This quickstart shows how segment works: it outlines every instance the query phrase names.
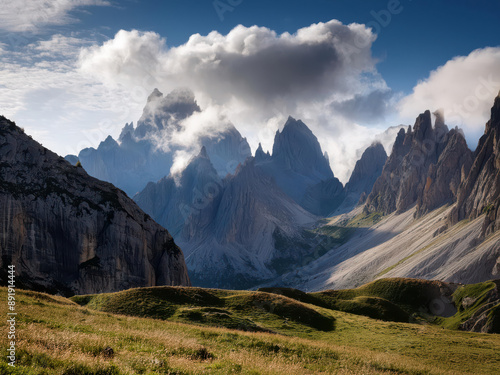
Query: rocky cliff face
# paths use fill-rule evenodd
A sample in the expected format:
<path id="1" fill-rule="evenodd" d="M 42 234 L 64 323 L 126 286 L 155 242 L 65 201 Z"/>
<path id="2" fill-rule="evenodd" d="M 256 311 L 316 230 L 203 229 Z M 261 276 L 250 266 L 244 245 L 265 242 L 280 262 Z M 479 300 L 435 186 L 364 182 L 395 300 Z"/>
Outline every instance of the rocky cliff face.
<path id="1" fill-rule="evenodd" d="M 186 169 L 177 176 L 170 176 L 161 180 L 157 183 L 150 183 L 134 200 L 160 223 L 172 229 L 175 239 L 183 248 L 192 280 L 197 286 L 235 288 L 247 288 L 265 279 L 276 276 L 283 269 L 300 263 L 301 259 L 310 252 L 313 246 L 304 236 L 304 226 L 315 221 L 315 217 L 303 209 L 284 193 L 275 183 L 272 177 L 265 174 L 256 166 L 253 157 L 238 168 L 234 175 L 229 175 L 222 181 L 215 170 L 204 147 L 198 156 L 192 159 Z"/>
<path id="2" fill-rule="evenodd" d="M 480 306 L 471 317 L 460 325 L 460 330 L 484 333 L 495 333 L 500 334 L 500 314 L 499 310 L 500 304 L 500 280 L 492 280 L 494 287 L 486 293 L 486 295 L 478 302 L 479 298 L 467 297 L 463 299 L 460 307 L 460 311 L 469 308 L 479 302 Z"/>
<path id="3" fill-rule="evenodd" d="M 120 190 L 109 184 L 90 177 L 83 169 L 72 165 L 34 141 L 12 122 L 0 116 L 0 244 L 3 268 L 10 264 L 15 264 L 19 282 L 24 286 L 68 294 L 76 293 L 83 294 L 115 291 L 134 287 L 160 285 L 190 285 L 183 255 L 168 232 L 154 221 Z"/>
<path id="4" fill-rule="evenodd" d="M 291 170 L 301 175 L 316 179 L 323 180 L 334 177 L 329 164 L 322 151 L 319 143 L 316 137 L 308 127 L 300 120 L 289 117 L 283 128 L 282 132 L 277 131 L 274 141 L 272 156 L 274 161 L 284 170 Z"/>
<path id="5" fill-rule="evenodd" d="M 366 207 L 368 211 L 378 211 L 387 214 L 395 211 L 399 213 L 404 212 L 414 205 L 418 205 L 416 215 L 419 216 L 444 204 L 453 202 L 456 198 L 457 189 L 462 177 L 462 172 L 467 173 L 471 163 L 472 155 L 461 132 L 457 129 L 449 131 L 440 112 L 436 112 L 436 122 L 433 128 L 430 111 L 427 111 L 417 117 L 413 130 L 410 126 L 407 131 L 400 130 L 393 146 L 393 150 L 384 167 L 381 176 L 376 180 L 371 193 L 367 196 Z"/>
<path id="6" fill-rule="evenodd" d="M 178 144 L 171 139 L 182 129 L 182 121 L 196 113 L 201 111 L 192 92 L 187 89 L 176 89 L 164 97 L 162 93 L 155 89 L 148 99 L 142 115 L 135 128 L 133 124 L 127 124 L 123 127 L 118 143 L 110 136 L 95 149 L 91 148 L 84 149 L 79 153 L 78 157 L 86 171 L 92 176 L 112 183 L 126 192 L 129 196 L 133 196 L 144 188 L 148 182 L 155 182 L 168 175 L 173 164 L 175 153 L 181 151 L 188 151 L 189 147 Z M 250 148 L 247 141 L 241 135 L 232 124 L 228 124 L 211 135 L 200 136 L 198 140 L 201 145 L 205 146 L 215 168 L 220 176 L 224 177 L 229 173 L 234 173 L 237 165 L 245 161 L 251 154 Z"/>
<path id="7" fill-rule="evenodd" d="M 258 282 L 277 275 L 285 269 L 291 269 L 313 251 L 313 241 L 304 237 L 304 227 L 315 222 L 316 218 L 303 209 L 279 189 L 272 178 L 264 174 L 256 167 L 253 159 L 249 159 L 245 164 L 239 167 L 235 175 L 227 178 L 218 196 L 213 197 L 208 204 L 189 217 L 179 241 L 187 249 L 186 260 L 193 279 L 199 285 L 222 287 L 244 288 L 254 285 Z"/>
<path id="8" fill-rule="evenodd" d="M 272 155 L 264 154 L 261 147 L 256 153 L 255 159 L 256 165 L 265 174 L 272 177 L 280 188 L 297 203 L 307 210 L 316 215 L 327 215 L 336 209 L 344 199 L 344 191 L 343 186 L 339 180 L 335 178 L 329 164 L 327 155 L 322 152 L 321 147 L 316 137 L 308 127 L 301 121 L 289 117 L 282 131 L 277 131 L 275 136 Z"/>
<path id="9" fill-rule="evenodd" d="M 474 160 L 470 172 L 462 171 L 466 177 L 459 189 L 458 193 L 457 206 L 451 213 L 450 220 L 452 224 L 467 218 L 473 219 L 484 213 L 486 213 L 482 233 L 483 236 L 490 234 L 500 228 L 500 93 L 495 100 L 494 104 L 491 110 L 491 119 L 487 122 L 484 135 L 480 139 L 474 155 Z"/>
<path id="10" fill-rule="evenodd" d="M 423 191 L 419 196 L 417 202 L 417 215 L 420 216 L 446 203 L 451 203 L 455 201 L 457 196 L 459 186 L 465 174 L 471 168 L 472 162 L 472 152 L 469 150 L 463 135 L 458 129 L 453 129 L 446 135 L 445 148 L 441 153 L 436 163 L 430 164 L 428 171 L 427 170 L 426 184 Z"/>
<path id="11" fill-rule="evenodd" d="M 381 143 L 374 143 L 364 151 L 361 158 L 357 161 L 348 183 L 346 185 L 346 189 L 349 193 L 353 193 L 357 194 L 358 198 L 364 193 L 366 195 L 370 193 L 376 180 L 381 174 L 384 166 L 387 160 L 387 155 L 384 148 Z"/>
<path id="12" fill-rule="evenodd" d="M 320 182 L 307 188 L 301 202 L 301 206 L 313 214 L 320 216 L 327 216 L 333 213 L 333 211 L 343 203 L 346 197 L 346 191 L 340 181 L 334 177 Z"/>
<path id="13" fill-rule="evenodd" d="M 155 220 L 166 228 L 176 237 L 182 232 L 187 219 L 197 212 L 205 208 L 213 199 L 219 195 L 223 186 L 223 182 L 218 175 L 209 158 L 205 147 L 203 147 L 199 155 L 193 158 L 185 169 L 178 175 L 165 177 L 156 183 L 150 182 L 143 191 L 136 195 L 134 199 L 143 210 L 152 216 Z"/>

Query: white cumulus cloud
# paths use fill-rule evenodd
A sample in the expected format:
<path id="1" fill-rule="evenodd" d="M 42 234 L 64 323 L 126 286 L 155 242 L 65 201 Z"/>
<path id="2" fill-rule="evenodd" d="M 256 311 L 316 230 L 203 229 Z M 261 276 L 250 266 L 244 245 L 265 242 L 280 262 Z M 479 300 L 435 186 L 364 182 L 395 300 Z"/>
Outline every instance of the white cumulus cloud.
<path id="1" fill-rule="evenodd" d="M 434 110 L 440 108 L 444 109 L 446 123 L 453 126 L 457 125 L 463 127 L 471 143 L 475 141 L 484 130 L 485 123 L 489 118 L 493 100 L 500 90 L 500 47 L 478 49 L 465 56 L 457 56 L 430 73 L 429 77 L 415 86 L 412 93 L 401 100 L 398 106 L 401 116 L 409 120 L 415 118 L 417 114 L 427 109 Z M 468 146 L 475 147 L 475 143 Z"/>
<path id="2" fill-rule="evenodd" d="M 156 81 L 158 76 L 161 72 L 160 67 L 164 58 L 164 52 L 166 48 L 165 40 L 156 33 L 152 32 L 127 31 L 121 30 L 115 35 L 114 39 L 104 42 L 102 46 L 94 46 L 87 48 L 81 50 L 79 61 L 80 70 L 84 73 L 98 78 L 107 83 L 112 84 L 119 83 L 129 87 L 133 87 L 139 85 L 143 87 L 148 85 L 148 90 Z"/>

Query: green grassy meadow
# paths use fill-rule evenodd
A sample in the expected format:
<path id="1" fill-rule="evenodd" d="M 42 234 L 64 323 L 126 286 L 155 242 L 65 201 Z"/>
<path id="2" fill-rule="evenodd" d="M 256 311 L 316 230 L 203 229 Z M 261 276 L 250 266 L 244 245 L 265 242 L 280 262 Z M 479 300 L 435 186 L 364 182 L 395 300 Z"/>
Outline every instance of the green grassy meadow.
<path id="1" fill-rule="evenodd" d="M 261 291 L 233 291 L 197 288 L 169 287 L 140 288 L 114 293 L 66 298 L 28 291 L 17 291 L 17 363 L 15 369 L 9 368 L 5 355 L 0 361 L 0 374 L 97 375 L 140 374 L 398 374 L 414 375 L 435 374 L 498 374 L 500 367 L 500 335 L 465 332 L 452 328 L 475 312 L 467 309 L 447 318 L 432 318 L 422 313 L 418 320 L 416 310 L 428 296 L 422 290 L 435 288 L 438 282 L 423 282 L 407 279 L 389 279 L 377 281 L 354 290 L 305 293 L 292 289 L 274 289 L 272 293 Z M 483 283 L 456 289 L 453 297 L 456 303 L 471 295 L 478 297 L 470 309 L 477 308 L 491 284 Z M 1 304 L 6 307 L 6 288 L 0 288 Z M 377 320 L 364 315 L 375 316 L 375 310 L 380 310 Z M 2 320 L 2 331 L 6 333 L 7 323 Z M 1 347 L 6 350 L 6 334 Z"/>

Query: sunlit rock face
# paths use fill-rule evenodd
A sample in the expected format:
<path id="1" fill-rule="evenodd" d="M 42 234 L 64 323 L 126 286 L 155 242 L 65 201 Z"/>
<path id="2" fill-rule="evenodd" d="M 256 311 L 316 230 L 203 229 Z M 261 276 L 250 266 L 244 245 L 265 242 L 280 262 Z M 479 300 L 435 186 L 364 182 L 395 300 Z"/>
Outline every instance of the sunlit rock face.
<path id="1" fill-rule="evenodd" d="M 371 192 L 367 198 L 365 209 L 372 212 L 378 211 L 386 214 L 394 212 L 401 213 L 416 205 L 417 207 L 416 215 L 420 216 L 442 205 L 455 201 L 463 173 L 467 174 L 471 165 L 472 153 L 468 148 L 464 137 L 461 131 L 457 129 L 449 130 L 445 124 L 442 115 L 438 112 L 434 128 L 432 124 L 430 110 L 418 116 L 413 128 L 401 129 L 398 134 L 391 153 L 384 167 L 381 175 L 376 181 Z"/>
<path id="2" fill-rule="evenodd" d="M 486 123 L 485 133 L 480 139 L 474 155 L 474 160 L 469 172 L 463 171 L 465 178 L 458 192 L 457 206 L 453 211 L 450 218 L 452 224 L 466 218 L 473 219 L 486 213 L 482 231 L 484 237 L 500 228 L 500 93 L 494 101 L 494 105 L 491 110 L 491 119 Z"/>

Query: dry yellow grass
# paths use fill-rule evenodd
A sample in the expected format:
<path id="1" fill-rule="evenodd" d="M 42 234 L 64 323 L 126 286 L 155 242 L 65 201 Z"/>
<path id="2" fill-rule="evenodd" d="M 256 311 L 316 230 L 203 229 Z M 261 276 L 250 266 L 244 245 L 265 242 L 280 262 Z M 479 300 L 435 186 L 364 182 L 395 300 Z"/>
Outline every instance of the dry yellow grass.
<path id="1" fill-rule="evenodd" d="M 332 314 L 336 320 L 336 330 L 324 332 L 294 326 L 281 334 L 243 332 L 221 328 L 199 326 L 188 324 L 104 313 L 78 306 L 63 298 L 51 298 L 35 293 L 18 291 L 18 347 L 19 361 L 15 370 L 9 372 L 4 359 L 0 362 L 0 374 L 108 375 L 125 374 L 301 374 L 400 374 L 413 375 L 436 374 L 496 374 L 500 365 L 500 337 L 496 335 L 483 335 L 447 330 L 435 327 L 377 321 L 368 318 L 317 308 L 323 313 Z M 109 346 L 114 349 L 114 356 L 110 359 L 103 354 L 103 349 Z M 6 288 L 0 288 L 0 304 L 5 305 Z M 1 330 L 5 332 L 6 322 L 1 322 Z"/>

